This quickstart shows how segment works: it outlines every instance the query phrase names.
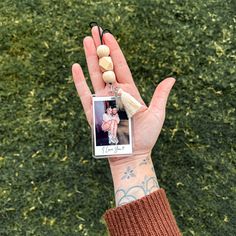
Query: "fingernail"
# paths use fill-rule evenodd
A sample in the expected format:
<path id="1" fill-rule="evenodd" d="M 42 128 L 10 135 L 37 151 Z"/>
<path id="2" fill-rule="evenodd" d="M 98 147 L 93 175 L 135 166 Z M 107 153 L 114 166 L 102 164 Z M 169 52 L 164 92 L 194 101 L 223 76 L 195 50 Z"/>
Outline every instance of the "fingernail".
<path id="1" fill-rule="evenodd" d="M 112 34 L 112 32 L 108 29 L 104 29 L 103 32 L 103 34 L 109 33 Z"/>
<path id="2" fill-rule="evenodd" d="M 94 26 L 98 26 L 98 23 L 94 21 L 89 23 L 90 28 L 93 28 Z"/>

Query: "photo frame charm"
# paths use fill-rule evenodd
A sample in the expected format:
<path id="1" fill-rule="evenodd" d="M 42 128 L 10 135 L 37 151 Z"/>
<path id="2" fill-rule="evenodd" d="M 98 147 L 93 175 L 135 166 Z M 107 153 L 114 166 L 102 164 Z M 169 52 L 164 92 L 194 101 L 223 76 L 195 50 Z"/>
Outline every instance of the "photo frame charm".
<path id="1" fill-rule="evenodd" d="M 101 44 L 97 48 L 98 63 L 102 73 L 102 79 L 107 86 L 110 86 L 110 96 L 104 97 L 97 97 L 94 95 L 92 100 L 93 104 L 93 126 L 92 130 L 93 144 L 93 155 L 95 158 L 112 156 L 127 155 L 132 154 L 132 146 L 131 119 L 133 115 L 140 111 L 143 105 L 132 96 L 116 85 L 116 76 L 112 59 L 110 55 L 110 49 L 103 41 L 103 35 L 107 32 L 111 33 L 106 28 L 102 31 L 100 26 L 95 22 L 91 22 L 89 27 L 97 26 Z"/>
<path id="2" fill-rule="evenodd" d="M 100 97 L 92 96 L 93 110 L 93 119 L 92 132 L 93 154 L 94 158 L 101 158 L 114 157 L 132 154 L 132 129 L 131 118 L 129 118 L 125 110 L 118 109 L 115 96 L 104 97 Z"/>

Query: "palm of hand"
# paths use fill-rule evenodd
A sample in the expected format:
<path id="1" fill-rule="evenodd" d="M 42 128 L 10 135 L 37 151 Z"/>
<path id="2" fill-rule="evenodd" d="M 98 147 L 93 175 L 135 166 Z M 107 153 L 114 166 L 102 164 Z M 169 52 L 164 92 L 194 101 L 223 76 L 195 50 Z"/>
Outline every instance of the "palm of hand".
<path id="1" fill-rule="evenodd" d="M 150 152 L 155 144 L 161 130 L 165 117 L 165 109 L 168 96 L 171 89 L 175 81 L 173 78 L 168 78 L 163 81 L 157 86 L 149 107 L 145 105 L 135 85 L 130 71 L 123 54 L 116 40 L 110 33 L 105 33 L 104 38 L 105 43 L 110 49 L 110 55 L 112 58 L 117 81 L 114 85 L 115 87 L 119 87 L 133 96 L 146 108 L 134 115 L 133 120 L 133 150 L 135 155 L 146 153 Z M 92 27 L 92 37 L 86 37 L 84 40 L 84 47 L 90 76 L 96 95 L 101 96 L 105 96 L 109 95 L 109 86 L 104 84 L 98 63 L 98 59 L 96 53 L 96 47 L 100 45 L 97 27 Z M 92 121 L 92 110 L 91 93 L 88 87 L 81 68 L 79 64 L 74 64 L 72 68 L 73 78 L 85 112 L 89 124 L 91 125 Z M 115 164 L 120 162 L 123 158 L 115 157 L 110 159 L 110 163 Z"/>

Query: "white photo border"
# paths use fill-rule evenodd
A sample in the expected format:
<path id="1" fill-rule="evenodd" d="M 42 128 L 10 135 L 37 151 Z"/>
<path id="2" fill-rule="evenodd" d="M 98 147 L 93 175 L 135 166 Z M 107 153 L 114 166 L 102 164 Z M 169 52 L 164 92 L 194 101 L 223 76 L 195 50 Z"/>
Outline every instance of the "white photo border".
<path id="1" fill-rule="evenodd" d="M 119 145 L 120 144 L 115 145 L 111 145 L 97 146 L 96 143 L 96 138 L 95 119 L 95 102 L 98 101 L 115 101 L 115 97 L 114 96 L 100 97 L 93 96 L 92 98 L 93 116 L 93 127 L 92 125 L 93 133 L 93 156 L 96 158 L 105 158 L 109 156 L 129 155 L 132 154 L 132 142 L 133 144 L 132 137 L 132 129 L 131 118 L 128 117 L 129 133 L 129 144 Z"/>

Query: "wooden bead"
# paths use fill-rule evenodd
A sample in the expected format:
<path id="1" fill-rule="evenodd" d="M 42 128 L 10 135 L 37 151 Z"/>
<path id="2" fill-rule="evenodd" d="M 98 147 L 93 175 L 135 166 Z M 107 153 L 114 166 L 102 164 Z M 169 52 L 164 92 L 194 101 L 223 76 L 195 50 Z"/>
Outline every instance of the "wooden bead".
<path id="1" fill-rule="evenodd" d="M 99 59 L 99 65 L 103 73 L 105 71 L 109 71 L 113 70 L 113 63 L 111 57 L 107 56 L 105 57 L 103 57 Z"/>
<path id="2" fill-rule="evenodd" d="M 115 73 L 112 71 L 107 71 L 103 73 L 102 77 L 105 83 L 114 83 L 116 79 Z"/>
<path id="3" fill-rule="evenodd" d="M 104 57 L 109 56 L 110 52 L 110 50 L 108 46 L 104 45 L 99 45 L 97 48 L 97 54 L 99 58 L 100 58 Z"/>

